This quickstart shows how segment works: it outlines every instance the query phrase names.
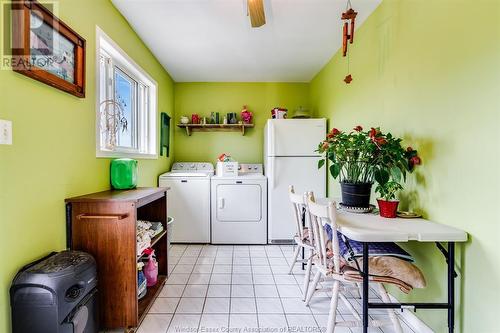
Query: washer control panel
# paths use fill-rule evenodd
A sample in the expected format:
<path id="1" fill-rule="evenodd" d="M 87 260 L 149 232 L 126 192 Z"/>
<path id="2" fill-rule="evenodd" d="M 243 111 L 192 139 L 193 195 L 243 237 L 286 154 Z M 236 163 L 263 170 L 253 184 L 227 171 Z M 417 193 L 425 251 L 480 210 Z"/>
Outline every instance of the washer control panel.
<path id="1" fill-rule="evenodd" d="M 213 173 L 214 169 L 213 164 L 212 164 L 208 162 L 177 162 L 173 164 L 171 171 L 176 172 L 182 172 L 203 173 Z"/>

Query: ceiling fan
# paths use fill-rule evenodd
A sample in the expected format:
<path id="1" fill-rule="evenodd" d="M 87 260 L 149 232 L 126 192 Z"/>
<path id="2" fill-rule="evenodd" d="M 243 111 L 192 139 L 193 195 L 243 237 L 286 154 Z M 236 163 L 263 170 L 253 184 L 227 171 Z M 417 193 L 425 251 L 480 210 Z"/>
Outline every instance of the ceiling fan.
<path id="1" fill-rule="evenodd" d="M 248 14 L 246 15 L 250 16 L 251 25 L 254 29 L 255 28 L 262 26 L 266 23 L 263 0 L 247 0 Z"/>

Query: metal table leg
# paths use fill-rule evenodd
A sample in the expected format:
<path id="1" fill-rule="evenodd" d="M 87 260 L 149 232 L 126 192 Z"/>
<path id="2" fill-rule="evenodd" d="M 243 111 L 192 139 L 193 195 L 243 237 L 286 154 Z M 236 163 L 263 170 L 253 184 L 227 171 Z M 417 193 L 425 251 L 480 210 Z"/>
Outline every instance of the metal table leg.
<path id="1" fill-rule="evenodd" d="M 369 315 L 368 311 L 369 307 L 368 308 L 369 294 L 369 267 L 368 263 L 369 243 L 363 241 L 363 293 L 362 297 L 363 321 L 363 333 L 368 333 L 368 321 Z"/>
<path id="2" fill-rule="evenodd" d="M 448 258 L 448 299 L 448 321 L 449 333 L 452 333 L 454 330 L 454 321 L 455 317 L 454 312 L 455 311 L 454 298 L 455 287 L 454 283 L 455 271 L 454 273 L 455 242 L 448 242 L 448 254 L 447 252 Z"/>

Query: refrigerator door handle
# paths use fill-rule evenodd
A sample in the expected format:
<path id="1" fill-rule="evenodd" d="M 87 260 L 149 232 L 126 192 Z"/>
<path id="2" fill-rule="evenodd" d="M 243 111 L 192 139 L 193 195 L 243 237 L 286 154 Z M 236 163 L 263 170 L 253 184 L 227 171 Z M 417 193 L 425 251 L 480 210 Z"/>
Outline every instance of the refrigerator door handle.
<path id="1" fill-rule="evenodd" d="M 224 203 L 225 205 L 224 198 L 220 198 L 219 201 L 219 209 L 224 209 Z"/>
<path id="2" fill-rule="evenodd" d="M 269 160 L 269 165 L 271 180 L 271 189 L 274 189 L 275 187 L 277 175 L 275 171 L 275 164 L 274 159 L 272 156 Z"/>
<path id="3" fill-rule="evenodd" d="M 270 138 L 269 147 L 269 155 L 274 156 L 275 154 L 276 147 L 275 146 L 275 130 L 273 122 L 270 121 L 269 124 L 269 140 Z"/>

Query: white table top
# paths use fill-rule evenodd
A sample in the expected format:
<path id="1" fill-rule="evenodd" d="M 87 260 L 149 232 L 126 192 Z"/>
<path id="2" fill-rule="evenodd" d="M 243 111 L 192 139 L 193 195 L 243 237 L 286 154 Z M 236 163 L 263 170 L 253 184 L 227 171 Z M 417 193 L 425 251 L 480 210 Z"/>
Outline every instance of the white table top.
<path id="1" fill-rule="evenodd" d="M 349 238 L 357 241 L 366 242 L 406 242 L 410 241 L 431 242 L 439 241 L 446 242 L 463 242 L 467 241 L 467 233 L 462 230 L 443 224 L 432 222 L 422 218 L 413 219 L 397 218 L 383 218 L 373 213 L 361 214 L 350 213 L 339 209 L 337 212 L 337 222 L 339 231 Z"/>

